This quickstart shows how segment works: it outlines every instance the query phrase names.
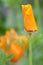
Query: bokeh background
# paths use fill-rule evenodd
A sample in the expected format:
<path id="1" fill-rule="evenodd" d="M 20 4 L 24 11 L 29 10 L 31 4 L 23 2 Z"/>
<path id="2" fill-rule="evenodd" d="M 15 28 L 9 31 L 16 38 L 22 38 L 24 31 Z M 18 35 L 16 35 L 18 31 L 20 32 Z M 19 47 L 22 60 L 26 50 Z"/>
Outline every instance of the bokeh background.
<path id="1" fill-rule="evenodd" d="M 0 0 L 0 35 L 4 35 L 6 32 L 6 31 L 11 29 L 12 28 L 13 28 L 17 31 L 18 35 L 27 35 L 29 34 L 25 32 L 24 29 L 24 25 L 23 21 L 22 10 L 21 5 L 24 4 L 31 4 L 32 6 L 35 18 L 37 24 L 38 30 L 35 34 L 34 32 L 32 36 L 31 35 L 31 39 L 30 43 L 32 43 L 32 47 L 33 55 L 32 53 L 33 59 L 33 65 L 43 65 L 43 0 Z M 26 52 L 22 58 L 21 58 L 19 62 L 15 63 L 17 65 L 27 65 L 26 60 Z"/>

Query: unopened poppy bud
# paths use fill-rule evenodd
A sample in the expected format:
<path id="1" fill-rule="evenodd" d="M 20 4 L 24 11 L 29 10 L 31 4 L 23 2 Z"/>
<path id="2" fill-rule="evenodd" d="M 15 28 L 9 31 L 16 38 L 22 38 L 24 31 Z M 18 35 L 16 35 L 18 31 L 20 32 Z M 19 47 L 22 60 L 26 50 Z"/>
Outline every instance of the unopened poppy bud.
<path id="1" fill-rule="evenodd" d="M 28 5 L 22 5 L 22 10 L 24 21 L 24 27 L 27 32 L 33 32 L 37 31 L 37 27 L 36 23 L 32 9 L 32 8 L 31 4 L 26 4 Z"/>

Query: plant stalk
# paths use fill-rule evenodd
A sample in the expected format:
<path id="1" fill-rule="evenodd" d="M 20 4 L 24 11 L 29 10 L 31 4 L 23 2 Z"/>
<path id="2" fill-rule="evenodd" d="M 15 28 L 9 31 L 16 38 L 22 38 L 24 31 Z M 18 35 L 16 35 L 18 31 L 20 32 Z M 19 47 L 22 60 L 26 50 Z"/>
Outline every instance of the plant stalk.
<path id="1" fill-rule="evenodd" d="M 33 34 L 29 34 L 28 40 L 29 39 L 28 43 L 27 54 L 27 65 L 32 65 L 32 43 L 30 42 L 31 40 L 31 35 Z"/>

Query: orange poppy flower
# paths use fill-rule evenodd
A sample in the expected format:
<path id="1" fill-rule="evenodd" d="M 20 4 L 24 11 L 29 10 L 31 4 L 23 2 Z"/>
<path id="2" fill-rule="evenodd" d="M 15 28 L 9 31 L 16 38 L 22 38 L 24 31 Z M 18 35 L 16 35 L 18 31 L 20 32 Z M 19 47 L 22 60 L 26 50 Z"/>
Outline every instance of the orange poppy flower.
<path id="1" fill-rule="evenodd" d="M 9 54 L 11 54 L 12 52 L 13 56 L 11 59 L 12 62 L 15 62 L 19 60 L 22 56 L 27 48 L 27 42 L 28 44 L 27 39 L 27 37 L 23 36 L 19 36 L 17 39 L 19 41 L 25 41 L 21 44 L 23 45 L 20 45 L 20 42 L 17 42 L 15 37 L 15 40 L 11 41 L 11 46 L 10 47 L 8 51 L 5 50 L 6 48 L 4 45 L 5 48 L 4 51 Z M 8 43 L 9 45 L 10 43 L 10 42 Z M 7 42 L 7 38 L 6 41 Z"/>
<path id="2" fill-rule="evenodd" d="M 15 62 L 19 60 L 22 56 L 27 48 L 28 41 L 26 36 L 18 36 L 18 35 L 13 38 L 15 39 L 11 40 L 9 36 L 12 32 L 13 35 L 13 32 L 11 30 L 10 33 L 8 31 L 5 36 L 1 37 L 0 37 L 2 45 L 0 45 L 0 48 L 5 51 L 5 53 L 9 54 L 13 54 L 13 56 L 10 61 Z M 6 48 L 10 45 L 9 49 L 7 51 Z M 11 46 L 10 44 L 11 42 Z M 16 34 L 16 33 L 15 32 L 15 34 Z M 7 45 L 7 46 L 6 47 L 6 45 Z"/>
<path id="3" fill-rule="evenodd" d="M 24 19 L 24 27 L 26 31 L 31 32 L 37 31 L 37 27 L 33 13 L 31 4 L 26 4 L 28 5 L 22 5 L 22 11 Z"/>

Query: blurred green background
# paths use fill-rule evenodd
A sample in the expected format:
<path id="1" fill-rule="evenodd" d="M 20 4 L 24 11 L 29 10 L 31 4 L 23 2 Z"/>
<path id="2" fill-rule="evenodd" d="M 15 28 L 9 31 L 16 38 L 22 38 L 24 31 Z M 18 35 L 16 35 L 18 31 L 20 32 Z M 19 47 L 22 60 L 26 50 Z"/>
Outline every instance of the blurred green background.
<path id="1" fill-rule="evenodd" d="M 34 14 L 38 28 L 38 30 L 35 34 L 34 32 L 32 36 L 31 35 L 31 39 L 30 43 L 32 43 L 32 47 L 33 55 L 32 54 L 33 58 L 33 65 L 43 65 L 43 0 L 0 0 L 0 35 L 4 35 L 6 31 L 12 29 L 10 28 L 14 28 L 17 32 L 19 35 L 27 35 L 29 34 L 25 32 L 24 29 L 24 25 L 23 21 L 22 10 L 21 5 L 24 4 L 32 4 Z M 18 62 L 14 64 L 16 65 L 27 65 L 26 62 L 26 54 L 27 56 L 26 52 L 23 57 L 24 58 L 20 58 L 22 59 Z"/>

